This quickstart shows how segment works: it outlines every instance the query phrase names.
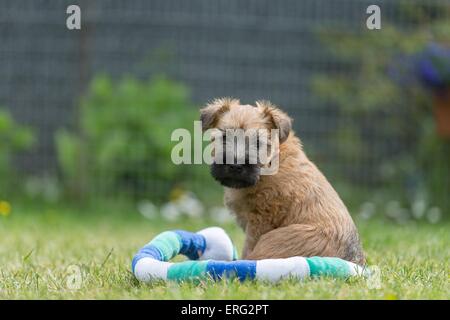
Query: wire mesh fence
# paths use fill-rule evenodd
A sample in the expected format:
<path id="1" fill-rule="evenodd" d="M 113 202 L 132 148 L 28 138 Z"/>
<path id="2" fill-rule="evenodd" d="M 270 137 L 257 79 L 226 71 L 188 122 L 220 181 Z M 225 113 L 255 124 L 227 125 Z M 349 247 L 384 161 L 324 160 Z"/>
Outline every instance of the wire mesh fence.
<path id="1" fill-rule="evenodd" d="M 129 113 L 134 114 L 135 120 L 147 117 L 160 117 L 148 131 L 134 128 L 125 143 L 120 157 L 114 158 L 115 153 L 109 150 L 95 158 L 86 155 L 102 149 L 89 140 L 84 144 L 85 155 L 79 158 L 56 143 L 58 133 L 63 128 L 78 134 L 79 140 L 90 136 L 81 106 L 95 104 L 92 81 L 99 75 L 106 75 L 114 82 L 128 77 L 138 82 L 164 74 L 189 90 L 192 98 L 186 98 L 186 108 L 196 109 L 213 97 L 234 96 L 247 103 L 262 99 L 270 100 L 284 109 L 294 118 L 294 128 L 302 140 L 309 155 L 342 190 L 349 186 L 357 190 L 362 189 L 391 192 L 393 184 L 397 193 L 418 195 L 427 169 L 414 173 L 415 163 L 419 162 L 416 146 L 422 135 L 415 130 L 422 118 L 403 122 L 411 113 L 407 100 L 382 101 L 379 111 L 355 107 L 359 112 L 347 110 L 342 104 L 352 105 L 351 90 L 340 96 L 321 92 L 320 82 L 315 86 L 316 77 L 334 78 L 335 93 L 342 89 L 339 78 L 359 80 L 358 73 L 365 68 L 364 60 L 379 59 L 377 37 L 394 41 L 397 34 L 385 30 L 397 29 L 412 40 L 431 24 L 450 20 L 448 1 L 376 1 L 382 12 L 382 30 L 369 31 L 366 26 L 367 8 L 373 1 L 357 0 L 255 1 L 160 0 L 144 1 L 76 1 L 81 9 L 81 30 L 67 30 L 66 25 L 66 8 L 74 1 L 15 1 L 5 0 L 0 3 L 0 105 L 6 108 L 18 122 L 33 128 L 37 141 L 30 151 L 15 156 L 14 167 L 19 168 L 21 180 L 27 181 L 32 177 L 46 176 L 64 180 L 61 157 L 74 158 L 76 173 L 69 180 L 93 194 L 115 197 L 125 191 L 135 197 L 171 190 L 180 178 L 194 181 L 200 188 L 211 179 L 202 172 L 186 174 L 188 167 L 174 173 L 159 174 L 167 168 L 155 166 L 152 159 L 164 157 L 167 153 L 145 153 L 146 145 L 135 141 L 144 141 L 151 132 L 159 133 L 157 126 L 173 125 L 172 118 L 184 114 L 175 112 L 171 118 L 161 113 L 142 113 L 124 100 L 122 109 L 116 108 L 119 120 Z M 444 195 L 449 193 L 450 160 L 445 156 L 438 162 L 424 164 L 436 168 L 434 188 Z M 385 92 L 373 92 L 379 65 L 374 65 L 374 70 L 367 67 L 366 99 Z M 342 54 L 350 58 L 354 43 L 347 39 L 360 39 L 363 44 L 366 38 L 374 39 L 367 46 L 353 49 L 364 58 L 342 59 Z M 107 131 L 105 135 L 94 142 L 106 144 L 117 139 L 113 130 Z M 338 46 L 323 40 L 329 34 L 339 41 Z M 396 173 L 407 165 L 413 169 L 400 177 Z M 112 102 L 115 90 L 125 90 L 111 85 Z M 159 137 L 170 144 L 170 136 Z M 116 123 L 105 121 L 104 127 Z M 88 179 L 93 176 L 97 177 L 95 183 Z M 141 90 L 157 90 L 150 86 Z M 141 99 L 129 103 L 142 104 Z M 142 108 L 152 109 L 152 104 Z"/>

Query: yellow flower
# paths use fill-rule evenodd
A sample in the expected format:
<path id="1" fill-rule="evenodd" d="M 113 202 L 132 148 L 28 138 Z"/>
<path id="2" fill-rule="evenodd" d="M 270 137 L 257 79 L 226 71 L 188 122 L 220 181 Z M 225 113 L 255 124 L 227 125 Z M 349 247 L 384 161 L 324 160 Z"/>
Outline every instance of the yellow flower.
<path id="1" fill-rule="evenodd" d="M 387 293 L 389 294 L 385 294 L 384 298 L 386 299 L 384 300 L 398 300 L 398 299 L 397 295 L 396 295 L 392 293 Z"/>
<path id="2" fill-rule="evenodd" d="M 0 201 L 0 215 L 3 216 L 9 216 L 9 215 L 11 212 L 11 206 L 9 202 L 5 201 Z"/>
<path id="3" fill-rule="evenodd" d="M 170 201 L 175 201 L 182 197 L 185 193 L 186 192 L 182 189 L 178 187 L 175 187 L 170 193 L 169 197 Z"/>

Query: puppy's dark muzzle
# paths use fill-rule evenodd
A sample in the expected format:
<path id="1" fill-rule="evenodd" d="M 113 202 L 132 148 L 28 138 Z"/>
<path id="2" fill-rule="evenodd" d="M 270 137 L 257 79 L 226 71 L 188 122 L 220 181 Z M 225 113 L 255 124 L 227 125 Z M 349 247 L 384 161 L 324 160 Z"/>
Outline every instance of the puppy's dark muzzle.
<path id="1" fill-rule="evenodd" d="M 211 173 L 213 177 L 223 185 L 227 187 L 234 188 L 244 188 L 249 187 L 254 185 L 258 182 L 259 178 L 260 170 L 257 165 L 249 164 L 213 164 L 211 167 Z"/>
<path id="2" fill-rule="evenodd" d="M 226 170 L 231 174 L 241 174 L 244 170 L 245 169 L 243 164 L 231 164 L 227 165 L 224 166 L 226 166 L 225 169 Z"/>

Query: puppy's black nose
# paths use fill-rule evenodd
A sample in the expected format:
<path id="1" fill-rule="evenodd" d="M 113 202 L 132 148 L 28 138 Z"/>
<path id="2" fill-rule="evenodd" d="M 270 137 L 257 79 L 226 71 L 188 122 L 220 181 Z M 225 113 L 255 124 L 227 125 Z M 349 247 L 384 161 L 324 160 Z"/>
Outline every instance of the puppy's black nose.
<path id="1" fill-rule="evenodd" d="M 233 173 L 242 173 L 244 166 L 243 164 L 229 164 L 228 167 L 229 171 Z"/>

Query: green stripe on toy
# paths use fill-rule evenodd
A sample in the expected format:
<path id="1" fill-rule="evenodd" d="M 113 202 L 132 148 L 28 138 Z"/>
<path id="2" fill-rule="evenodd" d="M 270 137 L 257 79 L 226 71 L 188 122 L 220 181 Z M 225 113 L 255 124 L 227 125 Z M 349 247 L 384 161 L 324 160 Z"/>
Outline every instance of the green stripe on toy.
<path id="1" fill-rule="evenodd" d="M 310 276 L 314 277 L 323 276 L 330 276 L 339 278 L 343 278 L 351 276 L 352 274 L 349 264 L 346 261 L 339 258 L 331 257 L 311 257 L 306 259 L 310 269 Z"/>
<path id="2" fill-rule="evenodd" d="M 170 266 L 168 270 L 167 277 L 168 280 L 173 280 L 177 281 L 197 279 L 203 279 L 207 277 L 206 269 L 207 267 L 208 261 L 186 261 L 184 262 L 176 263 Z"/>
<path id="3" fill-rule="evenodd" d="M 180 253 L 181 245 L 181 240 L 179 236 L 174 232 L 170 231 L 167 231 L 160 234 L 153 239 L 149 244 L 155 246 L 160 252 L 164 261 L 169 261 Z"/>

